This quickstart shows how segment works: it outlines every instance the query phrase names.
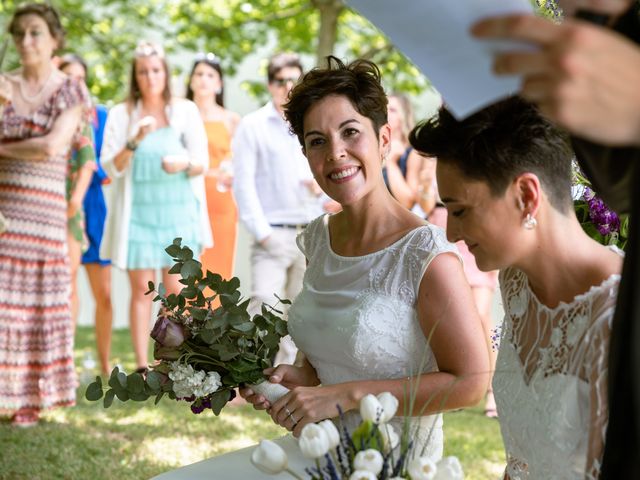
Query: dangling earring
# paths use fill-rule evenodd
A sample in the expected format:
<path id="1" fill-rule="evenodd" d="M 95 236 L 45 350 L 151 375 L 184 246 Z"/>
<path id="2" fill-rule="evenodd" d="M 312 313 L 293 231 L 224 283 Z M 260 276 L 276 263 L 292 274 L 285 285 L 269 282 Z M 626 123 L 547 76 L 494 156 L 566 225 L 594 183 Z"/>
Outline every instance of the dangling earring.
<path id="1" fill-rule="evenodd" d="M 532 230 L 536 228 L 537 224 L 537 221 L 529 212 L 526 217 L 523 221 L 522 224 L 523 228 L 527 229 L 528 230 Z"/>

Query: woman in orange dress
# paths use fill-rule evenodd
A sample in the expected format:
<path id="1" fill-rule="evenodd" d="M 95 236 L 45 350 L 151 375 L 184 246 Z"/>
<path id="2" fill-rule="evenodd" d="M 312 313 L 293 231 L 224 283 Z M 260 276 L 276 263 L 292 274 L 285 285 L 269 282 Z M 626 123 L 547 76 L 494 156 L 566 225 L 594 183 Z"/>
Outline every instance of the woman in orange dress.
<path id="1" fill-rule="evenodd" d="M 239 115 L 224 108 L 223 93 L 223 76 L 218 57 L 212 53 L 196 55 L 187 86 L 187 98 L 194 101 L 199 109 L 207 132 L 210 162 L 208 171 L 205 178 L 205 185 L 209 217 L 214 237 L 214 246 L 205 250 L 201 258 L 203 269 L 217 273 L 226 279 L 230 278 L 233 274 L 236 245 L 238 214 L 236 204 L 231 191 L 232 177 L 231 150 L 231 138 L 240 119 Z"/>

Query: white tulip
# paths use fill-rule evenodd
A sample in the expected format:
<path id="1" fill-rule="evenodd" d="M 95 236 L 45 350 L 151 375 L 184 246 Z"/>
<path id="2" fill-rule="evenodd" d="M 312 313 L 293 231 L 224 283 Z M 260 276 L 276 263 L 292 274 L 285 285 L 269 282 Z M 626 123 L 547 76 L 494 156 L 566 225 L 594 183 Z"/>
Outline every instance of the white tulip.
<path id="1" fill-rule="evenodd" d="M 433 480 L 464 480 L 464 475 L 463 470 L 458 458 L 454 456 L 450 456 L 443 458 L 437 462 L 437 473 Z"/>
<path id="2" fill-rule="evenodd" d="M 398 408 L 399 402 L 395 396 L 389 392 L 383 392 L 377 396 L 377 400 L 378 399 L 383 409 L 382 419 L 381 417 L 380 423 L 385 423 L 391 420 L 394 416 Z"/>
<path id="3" fill-rule="evenodd" d="M 268 440 L 262 440 L 259 445 L 259 446 L 254 449 L 251 455 L 251 461 L 254 466 L 261 471 L 270 475 L 275 475 L 285 470 L 288 465 L 288 458 L 284 450 L 279 445 L 272 441 Z"/>
<path id="4" fill-rule="evenodd" d="M 324 429 L 316 424 L 307 424 L 302 429 L 298 443 L 302 453 L 306 458 L 315 459 L 323 457 L 329 450 L 329 438 Z"/>
<path id="5" fill-rule="evenodd" d="M 361 399 L 360 404 L 360 415 L 364 421 L 370 421 L 375 423 L 379 423 L 383 415 L 383 408 L 380 402 L 377 397 L 372 394 L 367 394 Z"/>
<path id="6" fill-rule="evenodd" d="M 340 443 L 340 436 L 338 431 L 335 425 L 331 420 L 327 419 L 320 422 L 317 425 L 323 429 L 327 435 L 329 442 L 329 448 L 332 449 L 336 448 Z"/>
<path id="7" fill-rule="evenodd" d="M 356 470 L 349 476 L 349 480 L 377 480 L 377 476 L 371 472 L 366 470 Z"/>
<path id="8" fill-rule="evenodd" d="M 374 449 L 369 449 L 357 452 L 353 462 L 354 468 L 359 471 L 364 470 L 371 472 L 375 475 L 379 474 L 382 470 L 383 464 L 383 458 L 380 452 Z"/>
<path id="9" fill-rule="evenodd" d="M 410 461 L 407 467 L 407 470 L 412 480 L 435 480 L 435 477 L 437 470 L 436 464 L 428 457 L 420 457 Z"/>
<path id="10" fill-rule="evenodd" d="M 379 426 L 380 436 L 381 434 L 383 444 L 383 448 L 386 453 L 397 447 L 400 442 L 400 438 L 394 428 L 391 424 L 384 424 Z"/>

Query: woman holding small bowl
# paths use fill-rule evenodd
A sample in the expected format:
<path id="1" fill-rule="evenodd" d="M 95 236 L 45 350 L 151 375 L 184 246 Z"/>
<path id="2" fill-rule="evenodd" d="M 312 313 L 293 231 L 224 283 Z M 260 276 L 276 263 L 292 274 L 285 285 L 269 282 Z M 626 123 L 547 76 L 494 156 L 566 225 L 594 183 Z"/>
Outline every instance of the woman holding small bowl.
<path id="1" fill-rule="evenodd" d="M 212 236 L 207 213 L 203 174 L 208 164 L 207 136 L 196 105 L 188 100 L 172 98 L 170 90 L 170 73 L 161 46 L 140 41 L 134 55 L 128 100 L 112 108 L 107 119 L 102 150 L 102 166 L 113 181 L 101 255 L 112 260 L 112 265 L 127 271 L 131 287 L 130 324 L 137 365 L 146 368 L 152 297 L 145 296 L 149 281 L 154 281 L 157 269 L 162 271 L 162 281 L 168 293 L 178 293 L 181 288 L 177 276 L 167 274 L 173 259 L 163 250 L 177 237 L 196 252 L 212 245 Z"/>

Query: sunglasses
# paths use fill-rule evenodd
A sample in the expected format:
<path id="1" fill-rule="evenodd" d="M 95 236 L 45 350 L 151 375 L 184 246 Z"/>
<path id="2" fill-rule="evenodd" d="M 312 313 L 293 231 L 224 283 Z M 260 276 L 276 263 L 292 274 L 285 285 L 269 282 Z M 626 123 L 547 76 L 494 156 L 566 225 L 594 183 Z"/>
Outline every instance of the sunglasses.
<path id="1" fill-rule="evenodd" d="M 198 52 L 194 57 L 194 62 L 199 62 L 206 61 L 215 64 L 220 64 L 220 59 L 214 53 L 210 52 Z"/>
<path id="2" fill-rule="evenodd" d="M 274 85 L 280 87 L 286 86 L 289 82 L 295 85 L 298 81 L 300 77 L 290 77 L 288 78 L 275 78 L 270 82 Z"/>

